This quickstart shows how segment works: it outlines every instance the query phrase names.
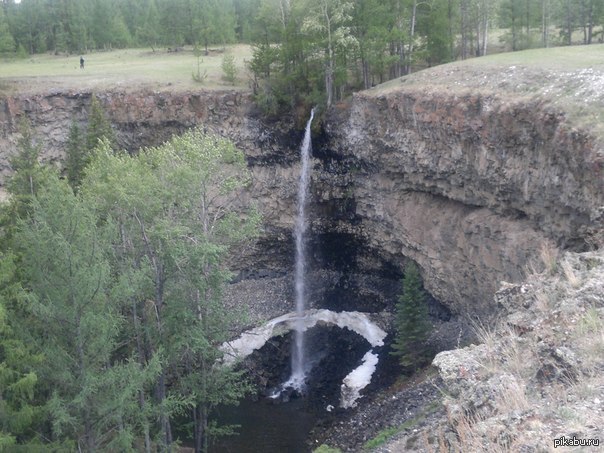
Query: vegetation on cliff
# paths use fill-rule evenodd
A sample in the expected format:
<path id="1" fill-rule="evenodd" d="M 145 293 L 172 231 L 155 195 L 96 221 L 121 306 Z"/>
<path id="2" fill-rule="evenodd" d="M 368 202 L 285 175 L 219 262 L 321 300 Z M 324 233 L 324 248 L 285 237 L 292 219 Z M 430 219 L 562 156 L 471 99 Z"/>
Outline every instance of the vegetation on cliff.
<path id="1" fill-rule="evenodd" d="M 252 211 L 233 211 L 238 192 L 249 181 L 242 153 L 227 141 L 193 130 L 157 148 L 142 150 L 136 157 L 114 153 L 104 139 L 97 147 L 76 195 L 66 181 L 36 164 L 19 166 L 13 178 L 11 203 L 4 207 L 0 350 L 2 362 L 0 419 L 3 444 L 39 444 L 72 450 L 145 451 L 168 447 L 178 440 L 173 428 L 174 417 L 187 417 L 196 451 L 206 450 L 210 437 L 222 431 L 210 423 L 211 409 L 218 404 L 235 402 L 248 389 L 240 374 L 227 367 L 213 366 L 222 354 L 217 347 L 226 340 L 237 313 L 226 310 L 221 301 L 222 287 L 230 277 L 224 260 L 255 234 L 259 217 Z M 30 144 L 22 149 L 23 161 L 36 148 Z"/>
<path id="2" fill-rule="evenodd" d="M 395 338 L 392 344 L 392 350 L 391 354 L 397 356 L 400 364 L 406 372 L 412 373 L 424 365 L 429 358 L 427 340 L 429 338 L 431 326 L 429 321 L 428 310 L 426 303 L 426 296 L 422 286 L 419 270 L 415 263 L 411 262 L 405 267 L 403 282 L 403 292 L 396 305 Z"/>

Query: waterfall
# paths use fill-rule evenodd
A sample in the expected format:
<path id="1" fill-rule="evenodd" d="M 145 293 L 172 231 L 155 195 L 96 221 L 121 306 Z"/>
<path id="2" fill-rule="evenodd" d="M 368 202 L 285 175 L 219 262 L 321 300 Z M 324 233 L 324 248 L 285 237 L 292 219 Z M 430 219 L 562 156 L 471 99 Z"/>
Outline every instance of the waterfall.
<path id="1" fill-rule="evenodd" d="M 314 115 L 314 108 L 306 125 L 304 138 L 301 147 L 301 170 L 297 198 L 297 213 L 294 232 L 296 248 L 295 265 L 295 299 L 297 319 L 294 335 L 294 343 L 292 353 L 292 374 L 288 384 L 298 390 L 302 389 L 306 373 L 305 366 L 304 325 L 304 315 L 306 308 L 306 274 L 305 270 L 306 264 L 306 231 L 307 227 L 306 210 L 309 195 L 310 169 L 311 133 L 311 125 Z"/>

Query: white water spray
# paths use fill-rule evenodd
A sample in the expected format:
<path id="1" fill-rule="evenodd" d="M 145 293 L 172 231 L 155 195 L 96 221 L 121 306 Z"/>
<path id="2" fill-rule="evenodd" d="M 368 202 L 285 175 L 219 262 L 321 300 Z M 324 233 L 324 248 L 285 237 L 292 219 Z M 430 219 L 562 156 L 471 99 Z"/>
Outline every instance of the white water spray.
<path id="1" fill-rule="evenodd" d="M 306 273 L 306 231 L 307 227 L 306 210 L 308 198 L 310 175 L 311 129 L 311 125 L 314 115 L 313 108 L 306 126 L 305 133 L 301 148 L 301 170 L 297 198 L 297 214 L 294 232 L 296 248 L 295 267 L 295 298 L 297 319 L 294 335 L 294 344 L 292 354 L 292 375 L 286 384 L 298 390 L 303 388 L 306 372 L 305 368 L 304 317 L 306 306 L 306 287 L 305 283 Z"/>

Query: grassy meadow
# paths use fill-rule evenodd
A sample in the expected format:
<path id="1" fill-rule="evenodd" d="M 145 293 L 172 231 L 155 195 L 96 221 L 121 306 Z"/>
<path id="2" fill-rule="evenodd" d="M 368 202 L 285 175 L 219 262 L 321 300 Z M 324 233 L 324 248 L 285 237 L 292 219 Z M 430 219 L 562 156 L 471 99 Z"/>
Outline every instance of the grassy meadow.
<path id="1" fill-rule="evenodd" d="M 199 72 L 205 79 L 201 82 L 196 82 L 191 75 L 197 72 L 198 60 L 191 47 L 186 47 L 177 52 L 168 52 L 166 48 L 156 49 L 125 49 L 84 54 L 85 68 L 79 69 L 79 55 L 59 55 L 43 54 L 15 60 L 0 60 L 0 91 L 38 92 L 56 89 L 67 90 L 104 89 L 137 90 L 142 88 L 179 90 L 198 89 L 242 89 L 247 87 L 248 78 L 245 62 L 251 60 L 251 48 L 247 45 L 235 45 L 223 47 L 211 47 L 208 55 L 202 55 L 199 60 Z M 237 69 L 237 78 L 234 86 L 224 80 L 221 66 L 225 52 L 233 55 Z"/>

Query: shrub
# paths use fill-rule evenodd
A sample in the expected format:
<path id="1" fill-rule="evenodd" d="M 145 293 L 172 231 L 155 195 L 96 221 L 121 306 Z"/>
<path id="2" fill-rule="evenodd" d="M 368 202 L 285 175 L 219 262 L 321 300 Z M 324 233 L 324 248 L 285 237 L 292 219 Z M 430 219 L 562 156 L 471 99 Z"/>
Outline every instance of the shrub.
<path id="1" fill-rule="evenodd" d="M 235 63 L 234 55 L 229 54 L 225 54 L 222 61 L 221 66 L 224 74 L 223 79 L 230 83 L 234 85 L 236 80 L 237 70 Z"/>

